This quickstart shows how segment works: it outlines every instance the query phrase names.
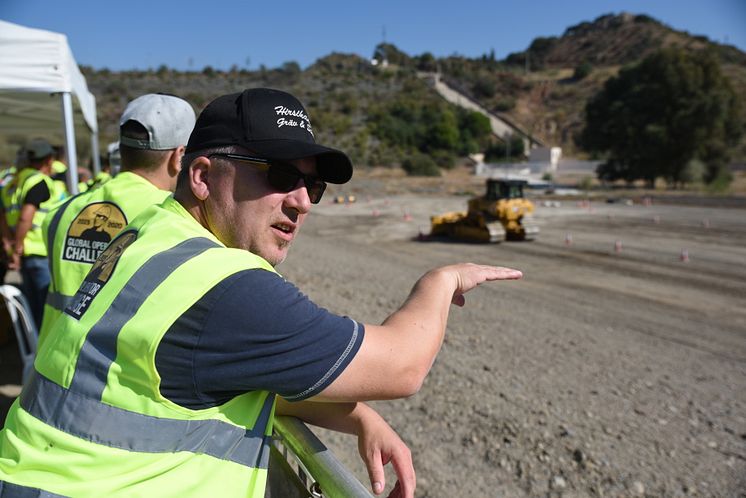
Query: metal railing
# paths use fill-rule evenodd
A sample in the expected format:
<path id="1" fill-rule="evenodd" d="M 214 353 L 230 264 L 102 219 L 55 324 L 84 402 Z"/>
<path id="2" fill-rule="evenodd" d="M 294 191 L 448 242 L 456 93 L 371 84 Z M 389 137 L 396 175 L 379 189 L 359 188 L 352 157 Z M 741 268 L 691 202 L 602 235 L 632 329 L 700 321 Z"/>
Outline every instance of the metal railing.
<path id="1" fill-rule="evenodd" d="M 20 289 L 13 285 L 8 284 L 0 285 L 0 296 L 6 308 L 10 319 L 11 325 L 16 337 L 20 356 L 22 364 L 22 383 L 24 383 L 32 371 L 37 347 L 38 335 L 38 331 L 33 319 L 28 302 Z"/>
<path id="2" fill-rule="evenodd" d="M 302 498 L 313 497 L 336 498 L 374 498 L 368 490 L 301 421 L 293 417 L 276 417 L 274 421 L 274 441 L 271 449 L 266 498 Z"/>

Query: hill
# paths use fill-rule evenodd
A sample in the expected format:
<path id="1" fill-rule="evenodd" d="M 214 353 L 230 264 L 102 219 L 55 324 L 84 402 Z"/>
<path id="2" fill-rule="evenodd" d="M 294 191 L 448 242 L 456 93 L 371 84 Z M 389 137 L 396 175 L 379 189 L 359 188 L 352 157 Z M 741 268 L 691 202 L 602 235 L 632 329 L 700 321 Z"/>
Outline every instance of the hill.
<path id="1" fill-rule="evenodd" d="M 287 90 L 299 96 L 306 104 L 313 119 L 318 140 L 348 151 L 358 165 L 406 166 L 423 171 L 452 166 L 470 152 L 482 151 L 496 140 L 484 130 L 484 123 L 469 113 L 446 103 L 419 75 L 439 70 L 445 82 L 545 142 L 562 147 L 565 156 L 585 156 L 574 140 L 584 124 L 584 108 L 587 101 L 601 89 L 605 81 L 625 65 L 633 64 L 662 47 L 680 47 L 689 51 L 710 50 L 717 54 L 723 70 L 739 93 L 746 96 L 746 54 L 736 48 L 673 29 L 647 15 L 611 14 L 567 28 L 561 37 L 537 37 L 527 49 L 497 61 L 493 52 L 476 58 L 456 56 L 437 58 L 430 54 L 409 55 L 388 43 L 375 48 L 373 57 L 383 63 L 376 65 L 357 55 L 332 52 L 304 70 L 293 61 L 276 68 L 217 70 L 209 67 L 197 72 L 181 72 L 164 66 L 150 70 L 113 72 L 106 69 L 83 68 L 89 87 L 97 98 L 101 148 L 117 139 L 119 116 L 128 100 L 147 92 L 165 92 L 185 98 L 199 111 L 216 96 L 254 86 L 266 86 Z M 735 162 L 746 162 L 746 137 L 734 152 Z M 81 155 L 85 156 L 87 144 L 81 141 Z"/>
<path id="2" fill-rule="evenodd" d="M 638 62 L 659 49 L 676 47 L 689 51 L 710 50 L 716 53 L 721 62 L 721 68 L 741 95 L 746 95 L 746 54 L 734 47 L 713 42 L 704 37 L 673 29 L 648 16 L 624 13 L 616 15 L 604 15 L 591 22 L 584 22 L 566 29 L 561 37 L 537 37 L 526 50 L 508 55 L 504 60 L 498 61 L 488 54 L 478 59 L 451 57 L 438 62 L 448 82 L 498 114 L 503 114 L 546 143 L 560 145 L 566 155 L 583 154 L 576 146 L 574 138 L 583 126 L 585 103 L 600 89 L 608 78 L 616 75 L 621 67 Z M 742 162 L 746 156 L 746 139 L 735 153 Z"/>

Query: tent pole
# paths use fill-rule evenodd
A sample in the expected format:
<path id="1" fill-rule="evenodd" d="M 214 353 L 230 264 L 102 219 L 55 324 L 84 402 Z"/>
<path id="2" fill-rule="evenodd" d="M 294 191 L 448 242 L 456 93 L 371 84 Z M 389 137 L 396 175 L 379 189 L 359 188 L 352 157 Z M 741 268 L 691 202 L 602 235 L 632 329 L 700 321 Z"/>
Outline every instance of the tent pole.
<path id="1" fill-rule="evenodd" d="M 93 165 L 93 177 L 95 178 L 101 171 L 100 156 L 98 140 L 98 131 L 91 133 L 91 154 Z"/>
<path id="2" fill-rule="evenodd" d="M 68 191 L 72 196 L 78 193 L 77 155 L 73 119 L 73 112 L 71 92 L 62 92 L 62 104 L 66 149 L 68 152 L 68 167 L 66 176 Z"/>

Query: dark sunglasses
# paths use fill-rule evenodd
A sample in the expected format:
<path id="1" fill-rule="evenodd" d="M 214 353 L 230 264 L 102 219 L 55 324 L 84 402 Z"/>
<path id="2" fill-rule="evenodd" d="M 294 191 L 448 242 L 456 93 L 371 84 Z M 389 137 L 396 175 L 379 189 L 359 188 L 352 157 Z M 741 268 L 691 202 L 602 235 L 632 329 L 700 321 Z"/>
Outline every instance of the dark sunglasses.
<path id="1" fill-rule="evenodd" d="M 220 157 L 250 163 L 257 166 L 261 171 L 265 171 L 268 184 L 277 191 L 286 193 L 291 191 L 297 186 L 298 181 L 302 179 L 307 190 L 311 203 L 318 204 L 326 188 L 326 183 L 313 175 L 307 175 L 301 172 L 291 164 L 284 162 L 242 155 L 226 153 L 212 153 L 208 157 Z"/>

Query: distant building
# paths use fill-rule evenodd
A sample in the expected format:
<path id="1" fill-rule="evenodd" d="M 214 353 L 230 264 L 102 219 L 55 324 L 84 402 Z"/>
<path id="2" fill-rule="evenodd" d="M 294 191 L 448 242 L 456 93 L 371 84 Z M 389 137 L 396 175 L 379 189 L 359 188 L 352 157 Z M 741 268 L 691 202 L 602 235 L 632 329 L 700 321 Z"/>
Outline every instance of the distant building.
<path id="1" fill-rule="evenodd" d="M 373 58 L 370 62 L 372 66 L 379 66 L 382 68 L 387 68 L 389 64 L 387 59 L 383 57 L 382 61 L 377 58 Z"/>
<path id="2" fill-rule="evenodd" d="M 532 173 L 555 173 L 562 155 L 562 149 L 559 147 L 536 147 L 529 150 L 529 166 Z"/>

